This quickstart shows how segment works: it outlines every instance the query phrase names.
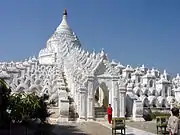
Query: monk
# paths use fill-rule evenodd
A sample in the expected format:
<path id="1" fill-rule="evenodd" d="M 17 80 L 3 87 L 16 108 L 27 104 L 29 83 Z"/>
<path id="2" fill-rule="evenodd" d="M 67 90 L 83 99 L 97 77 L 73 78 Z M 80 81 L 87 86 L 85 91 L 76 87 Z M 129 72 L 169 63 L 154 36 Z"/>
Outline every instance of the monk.
<path id="1" fill-rule="evenodd" d="M 112 111 L 113 111 L 110 103 L 107 110 L 108 116 L 108 120 L 109 124 L 111 124 L 112 118 Z"/>

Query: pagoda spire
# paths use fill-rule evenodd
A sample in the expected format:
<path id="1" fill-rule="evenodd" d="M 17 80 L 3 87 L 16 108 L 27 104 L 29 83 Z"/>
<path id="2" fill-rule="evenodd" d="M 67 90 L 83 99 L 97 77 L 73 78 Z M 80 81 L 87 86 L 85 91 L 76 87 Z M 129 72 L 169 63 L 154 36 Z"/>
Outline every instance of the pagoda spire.
<path id="1" fill-rule="evenodd" d="M 67 29 L 65 30 L 70 30 L 70 27 L 68 26 L 67 15 L 67 11 L 68 10 L 64 9 L 62 20 L 59 26 L 57 27 L 56 31 L 61 31 Z"/>
<path id="2" fill-rule="evenodd" d="M 65 7 L 63 14 L 64 15 L 68 16 L 67 15 L 67 11 Z"/>

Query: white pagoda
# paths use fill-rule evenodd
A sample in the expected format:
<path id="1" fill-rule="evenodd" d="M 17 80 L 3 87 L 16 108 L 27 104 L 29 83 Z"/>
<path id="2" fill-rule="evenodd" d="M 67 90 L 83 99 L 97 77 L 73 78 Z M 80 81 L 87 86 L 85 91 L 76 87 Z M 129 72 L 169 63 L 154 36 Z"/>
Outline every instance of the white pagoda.
<path id="1" fill-rule="evenodd" d="M 165 70 L 162 74 L 156 69 L 149 69 L 142 65 L 142 67 L 132 68 L 130 65 L 124 66 L 120 63 L 113 61 L 109 61 L 107 56 L 103 49 L 98 53 L 86 51 L 82 48 L 80 41 L 76 35 L 69 26 L 67 20 L 67 11 L 64 10 L 62 21 L 46 44 L 46 48 L 40 50 L 38 58 L 32 57 L 19 62 L 0 62 L 0 78 L 3 78 L 11 88 L 13 92 L 21 92 L 23 91 L 29 93 L 34 92 L 38 95 L 47 94 L 50 96 L 49 101 L 55 101 L 57 104 L 50 109 L 56 113 L 51 117 L 59 121 L 68 119 L 73 107 L 73 111 L 79 120 L 94 120 L 100 117 L 104 118 L 107 106 L 111 103 L 113 110 L 113 117 L 123 117 L 128 116 L 137 119 L 141 117 L 143 108 L 147 107 L 154 108 L 170 108 L 172 104 L 180 102 L 180 78 L 178 74 L 176 78 L 172 78 Z"/>

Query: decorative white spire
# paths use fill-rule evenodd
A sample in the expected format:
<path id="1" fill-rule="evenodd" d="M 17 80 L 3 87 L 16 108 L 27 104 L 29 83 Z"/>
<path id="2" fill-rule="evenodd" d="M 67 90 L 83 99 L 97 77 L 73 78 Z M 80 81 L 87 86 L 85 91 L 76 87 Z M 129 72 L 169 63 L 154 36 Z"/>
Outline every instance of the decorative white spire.
<path id="1" fill-rule="evenodd" d="M 64 9 L 62 20 L 59 26 L 57 27 L 56 31 L 59 31 L 63 29 L 70 29 L 69 25 L 68 27 L 67 18 L 67 11 L 68 10 Z"/>
<path id="2" fill-rule="evenodd" d="M 167 72 L 164 68 L 164 75 L 168 74 L 167 73 Z"/>
<path id="3" fill-rule="evenodd" d="M 105 57 L 104 47 L 103 49 L 102 47 L 100 54 L 101 57 Z"/>
<path id="4" fill-rule="evenodd" d="M 112 60 L 111 63 L 112 66 L 117 66 L 117 62 L 114 61 L 116 60 Z"/>
<path id="5" fill-rule="evenodd" d="M 178 72 L 176 78 L 179 79 L 180 77 L 179 73 Z"/>

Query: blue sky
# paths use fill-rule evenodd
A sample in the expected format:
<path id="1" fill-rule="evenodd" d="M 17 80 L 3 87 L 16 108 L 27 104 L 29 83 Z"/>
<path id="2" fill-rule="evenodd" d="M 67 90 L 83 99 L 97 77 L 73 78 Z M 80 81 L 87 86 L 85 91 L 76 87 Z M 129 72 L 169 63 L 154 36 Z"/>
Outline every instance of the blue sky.
<path id="1" fill-rule="evenodd" d="M 123 64 L 129 64 L 135 67 L 144 64 L 149 68 L 154 67 L 158 68 L 162 70 L 165 69 L 174 75 L 178 72 L 180 72 L 180 52 L 179 54 L 180 46 L 180 0 L 0 0 L 0 57 L 1 61 L 22 60 L 33 55 L 38 55 L 40 49 L 45 47 L 46 42 L 59 24 L 61 20 L 63 10 L 67 7 L 68 13 L 68 21 L 70 26 L 76 33 L 80 39 L 84 48 L 91 52 L 94 48 L 97 52 L 104 48 L 110 59 L 114 59 L 121 62 Z"/>

